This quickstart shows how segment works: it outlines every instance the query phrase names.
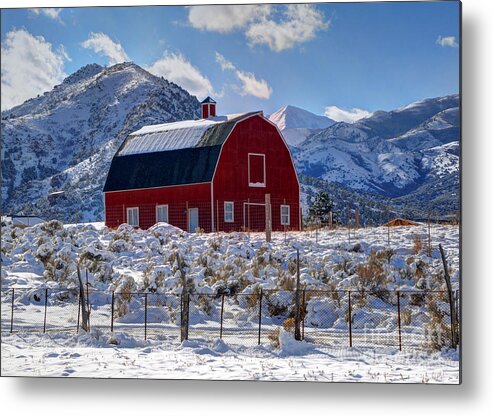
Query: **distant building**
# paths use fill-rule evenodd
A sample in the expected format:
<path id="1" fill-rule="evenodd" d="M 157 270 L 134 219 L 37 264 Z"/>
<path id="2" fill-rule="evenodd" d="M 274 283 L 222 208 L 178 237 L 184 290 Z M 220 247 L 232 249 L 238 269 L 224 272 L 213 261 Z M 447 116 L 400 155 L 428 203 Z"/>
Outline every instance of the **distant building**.
<path id="1" fill-rule="evenodd" d="M 104 188 L 105 222 L 108 227 L 116 227 L 124 222 L 145 229 L 159 222 L 167 222 L 190 232 L 200 228 L 206 232 L 243 230 L 264 231 L 266 222 L 265 195 L 270 194 L 272 230 L 299 230 L 300 223 L 299 183 L 290 151 L 276 125 L 263 116 L 261 111 L 216 117 L 216 102 L 208 96 L 202 103 L 202 119 L 147 126 L 129 135 L 113 158 Z"/>
<path id="2" fill-rule="evenodd" d="M 27 227 L 31 226 L 45 222 L 45 220 L 41 218 L 36 216 L 22 215 L 8 215 L 4 217 L 2 217 L 2 221 L 4 218 L 11 221 L 14 226 L 23 227 Z"/>

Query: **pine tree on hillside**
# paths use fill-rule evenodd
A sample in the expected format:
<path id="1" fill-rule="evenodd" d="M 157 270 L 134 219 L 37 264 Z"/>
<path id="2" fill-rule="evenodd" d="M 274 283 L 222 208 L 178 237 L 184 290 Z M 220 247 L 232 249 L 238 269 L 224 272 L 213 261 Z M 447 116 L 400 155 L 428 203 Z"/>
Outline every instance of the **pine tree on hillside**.
<path id="1" fill-rule="evenodd" d="M 327 224 L 329 221 L 329 212 L 333 210 L 333 204 L 327 192 L 321 191 L 316 196 L 312 198 L 312 203 L 309 208 L 308 214 L 310 222 L 318 222 Z"/>

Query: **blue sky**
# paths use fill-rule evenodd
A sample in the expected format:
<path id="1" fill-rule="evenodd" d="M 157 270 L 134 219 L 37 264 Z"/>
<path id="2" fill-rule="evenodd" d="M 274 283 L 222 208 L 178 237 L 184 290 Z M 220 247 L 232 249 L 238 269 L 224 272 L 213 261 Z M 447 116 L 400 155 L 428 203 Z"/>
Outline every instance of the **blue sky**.
<path id="1" fill-rule="evenodd" d="M 208 93 L 218 100 L 220 113 L 230 113 L 260 109 L 270 113 L 287 104 L 299 106 L 315 113 L 357 118 L 358 108 L 367 111 L 390 110 L 420 99 L 456 93 L 459 89 L 459 2 L 373 3 L 334 3 L 292 6 L 232 6 L 158 7 L 118 7 L 2 10 L 2 110 L 47 89 L 84 65 L 94 62 L 105 65 L 123 60 L 131 60 L 154 73 L 176 82 L 201 98 Z M 26 61 L 34 61 L 31 67 L 24 65 Z M 331 105 L 342 108 L 341 113 Z"/>

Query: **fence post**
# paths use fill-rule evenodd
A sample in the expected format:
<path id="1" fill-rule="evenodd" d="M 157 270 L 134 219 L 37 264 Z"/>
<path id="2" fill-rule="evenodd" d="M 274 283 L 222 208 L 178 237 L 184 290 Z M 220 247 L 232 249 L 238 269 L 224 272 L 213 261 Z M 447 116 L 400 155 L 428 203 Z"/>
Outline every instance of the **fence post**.
<path id="1" fill-rule="evenodd" d="M 350 211 L 350 207 L 348 203 L 347 212 L 347 218 L 348 236 L 348 244 L 351 244 L 351 224 Z"/>
<path id="2" fill-rule="evenodd" d="M 259 303 L 259 320 L 258 325 L 259 323 L 258 336 L 258 345 L 260 345 L 261 341 L 261 325 L 262 307 L 262 302 L 263 292 L 261 288 L 260 292 Z"/>
<path id="3" fill-rule="evenodd" d="M 222 339 L 223 329 L 223 322 L 224 304 L 224 292 L 222 295 L 221 306 L 220 323 L 220 339 Z"/>
<path id="4" fill-rule="evenodd" d="M 13 331 L 14 313 L 14 304 L 15 294 L 15 290 L 16 289 L 12 288 L 12 292 L 11 309 L 11 316 L 10 329 L 10 333 L 14 332 Z"/>
<path id="5" fill-rule="evenodd" d="M 77 324 L 76 332 L 78 335 L 79 331 L 80 320 L 81 304 L 81 296 L 79 292 L 78 303 L 78 307 Z"/>
<path id="6" fill-rule="evenodd" d="M 348 312 L 349 336 L 349 346 L 352 347 L 352 315 L 351 296 L 351 292 L 352 291 L 348 290 Z"/>
<path id="7" fill-rule="evenodd" d="M 144 317 L 144 338 L 146 341 L 147 337 L 147 318 L 148 300 L 148 295 L 146 292 L 144 295 L 145 306 Z"/>
<path id="8" fill-rule="evenodd" d="M 428 209 L 428 257 L 431 257 L 431 232 L 430 209 Z"/>
<path id="9" fill-rule="evenodd" d="M 305 338 L 305 315 L 306 317 L 305 308 L 305 294 L 306 290 L 304 289 L 303 288 L 302 299 L 302 308 L 303 312 L 302 325 L 302 340 L 306 339 Z"/>
<path id="10" fill-rule="evenodd" d="M 388 241 L 388 245 L 390 248 L 390 208 L 387 208 L 387 221 L 388 219 L 387 226 Z"/>
<path id="11" fill-rule="evenodd" d="M 112 291 L 111 304 L 111 331 L 113 334 L 114 326 L 114 295 L 115 295 L 114 291 Z"/>
<path id="12" fill-rule="evenodd" d="M 266 238 L 266 242 L 270 242 L 271 240 L 272 227 L 271 214 L 271 203 L 270 194 L 266 194 L 265 197 L 265 216 L 266 222 L 265 226 Z"/>
<path id="13" fill-rule="evenodd" d="M 299 248 L 297 248 L 297 278 L 296 282 L 295 301 L 295 340 L 301 340 L 301 333 L 300 328 L 301 324 L 300 313 L 300 269 Z"/>
<path id="14" fill-rule="evenodd" d="M 43 329 L 43 333 L 47 332 L 46 331 L 47 310 L 48 298 L 48 288 L 45 288 L 45 296 L 44 313 Z"/>
<path id="15" fill-rule="evenodd" d="M 181 298 L 182 296 L 181 309 L 181 341 L 188 340 L 189 315 L 189 294 L 187 293 L 182 293 Z"/>
<path id="16" fill-rule="evenodd" d="M 401 319 L 400 300 L 400 291 L 397 291 L 397 299 L 398 317 L 398 328 L 399 346 L 399 350 L 402 351 L 402 345 L 401 326 Z"/>

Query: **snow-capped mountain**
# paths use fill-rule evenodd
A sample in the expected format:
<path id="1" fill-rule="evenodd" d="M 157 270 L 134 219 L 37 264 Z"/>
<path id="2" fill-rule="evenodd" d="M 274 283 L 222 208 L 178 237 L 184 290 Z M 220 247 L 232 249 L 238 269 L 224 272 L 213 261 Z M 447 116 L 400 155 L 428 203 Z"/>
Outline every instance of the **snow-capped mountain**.
<path id="1" fill-rule="evenodd" d="M 95 64 L 85 66 L 50 91 L 2 113 L 2 211 L 9 213 L 33 214 L 47 218 L 52 215 L 68 220 L 101 220 L 104 212 L 102 188 L 112 157 L 127 135 L 143 126 L 199 117 L 199 101 L 184 89 L 166 80 L 152 75 L 133 63 L 124 63 L 105 68 Z M 304 198 L 322 188 L 327 189 L 341 204 L 361 198 L 367 206 L 392 197 L 395 203 L 407 204 L 420 203 L 458 207 L 460 114 L 458 95 L 420 101 L 389 112 L 376 112 L 372 116 L 353 123 L 336 123 L 330 119 L 293 106 L 286 106 L 270 116 L 270 120 L 277 124 L 291 146 L 303 188 Z"/>
<path id="2" fill-rule="evenodd" d="M 297 146 L 310 135 L 321 129 L 327 128 L 336 122 L 327 117 L 314 114 L 306 110 L 293 106 L 289 105 L 283 107 L 276 112 L 269 116 L 269 119 L 277 125 L 281 131 L 287 143 L 291 146 L 295 147 Z"/>
<path id="3" fill-rule="evenodd" d="M 143 126 L 198 117 L 200 105 L 196 98 L 180 87 L 166 80 L 152 75 L 133 63 L 124 63 L 105 68 L 95 64 L 86 66 L 68 77 L 51 91 L 2 113 L 2 173 L 3 179 L 2 188 L 3 212 L 30 213 L 47 217 L 56 209 L 58 217 L 69 219 L 77 215 L 80 220 L 102 219 L 103 207 L 102 188 L 112 157 L 128 133 Z M 65 192 L 49 198 L 46 196 L 55 191 Z"/>
<path id="4" fill-rule="evenodd" d="M 451 184 L 450 193 L 454 195 L 458 207 L 459 148 L 460 126 L 459 99 L 456 95 L 420 101 L 390 112 L 376 112 L 373 116 L 352 124 L 341 122 L 313 134 L 298 145 L 298 149 L 295 153 L 295 161 L 300 173 L 343 185 L 350 189 L 369 192 L 388 197 L 400 197 L 417 192 L 423 187 L 441 178 Z M 437 197 L 442 198 L 445 188 Z"/>

